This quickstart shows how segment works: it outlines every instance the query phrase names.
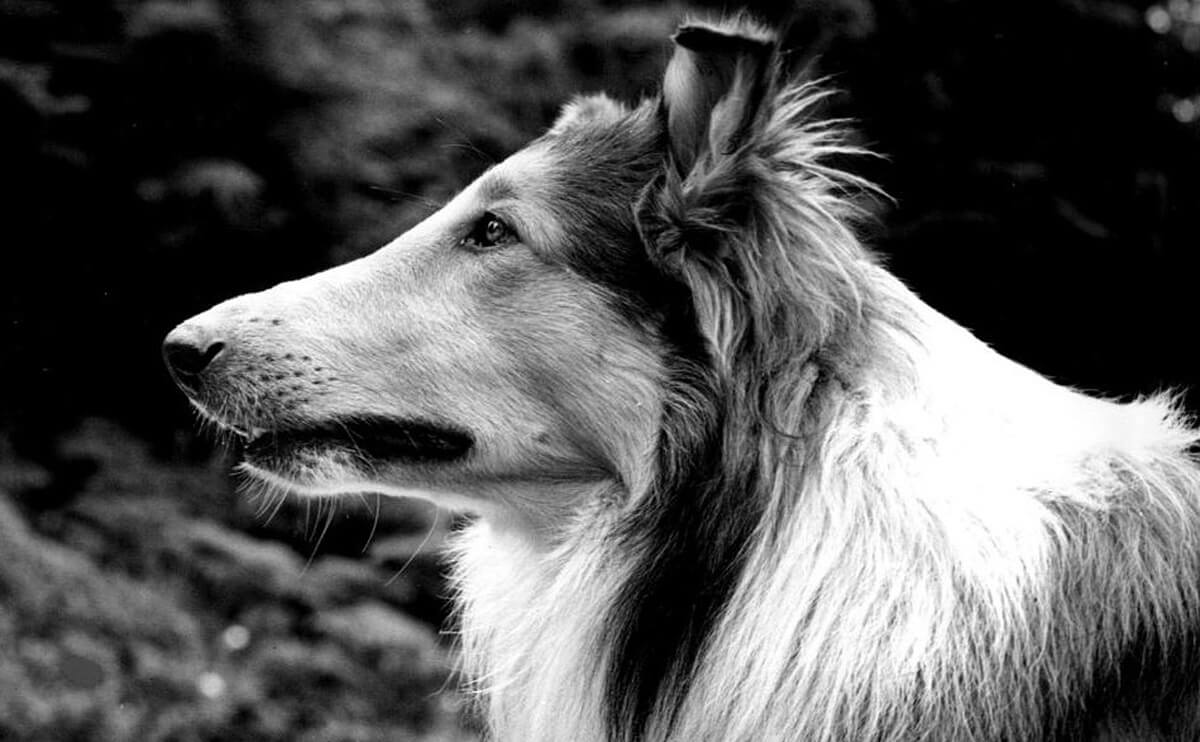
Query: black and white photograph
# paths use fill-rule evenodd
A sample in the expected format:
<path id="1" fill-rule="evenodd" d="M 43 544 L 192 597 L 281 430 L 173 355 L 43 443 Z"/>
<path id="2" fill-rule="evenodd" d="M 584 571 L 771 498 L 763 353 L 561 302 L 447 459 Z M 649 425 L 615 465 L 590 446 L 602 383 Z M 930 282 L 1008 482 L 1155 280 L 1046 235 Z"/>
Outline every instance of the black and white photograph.
<path id="1" fill-rule="evenodd" d="M 1200 0 L 839 0 L 648 2 L 596 0 L 0 0 L 0 742 L 1197 742 L 1200 726 Z"/>

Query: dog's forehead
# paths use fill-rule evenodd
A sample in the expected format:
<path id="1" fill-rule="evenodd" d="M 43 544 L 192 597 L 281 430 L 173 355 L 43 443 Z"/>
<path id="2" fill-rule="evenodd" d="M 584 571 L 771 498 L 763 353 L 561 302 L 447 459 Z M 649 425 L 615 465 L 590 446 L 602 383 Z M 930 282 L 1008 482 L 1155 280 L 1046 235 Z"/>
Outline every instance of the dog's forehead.
<path id="1" fill-rule="evenodd" d="M 572 104 L 549 131 L 507 159 L 480 181 L 480 195 L 486 200 L 498 201 L 508 198 L 585 199 L 602 206 L 647 183 L 650 169 L 660 162 L 658 125 L 655 117 L 644 106 L 634 110 L 606 107 L 600 112 L 592 111 L 592 98 Z"/>
<path id="2" fill-rule="evenodd" d="M 577 102 L 565 112 L 551 130 L 538 141 L 544 143 L 553 156 L 567 166 L 566 173 L 574 177 L 566 183 L 575 187 L 595 180 L 604 183 L 634 180 L 641 184 L 648 169 L 661 162 L 661 127 L 653 105 L 648 102 L 633 110 L 598 105 L 589 98 L 587 103 Z"/>
<path id="3" fill-rule="evenodd" d="M 557 134 L 584 124 L 616 123 L 630 114 L 630 108 L 604 94 L 578 95 L 563 107 L 557 119 L 550 129 L 550 134 Z"/>

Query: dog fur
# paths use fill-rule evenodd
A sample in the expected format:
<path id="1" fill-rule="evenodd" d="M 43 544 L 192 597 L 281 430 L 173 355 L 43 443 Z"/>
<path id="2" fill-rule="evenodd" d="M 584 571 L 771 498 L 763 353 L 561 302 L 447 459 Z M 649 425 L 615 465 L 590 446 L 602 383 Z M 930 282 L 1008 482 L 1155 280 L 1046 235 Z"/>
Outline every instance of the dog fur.
<path id="1" fill-rule="evenodd" d="M 423 498 L 480 515 L 455 538 L 452 555 L 465 666 L 495 740 L 584 742 L 780 740 L 1193 740 L 1200 737 L 1200 470 L 1194 456 L 1197 434 L 1168 395 L 1119 404 L 1073 392 L 1003 357 L 915 296 L 872 257 L 853 232 L 872 186 L 832 164 L 854 153 L 840 124 L 815 115 L 825 89 L 784 76 L 771 32 L 740 18 L 683 25 L 659 95 L 632 108 L 598 95 L 571 102 L 548 133 L 484 175 L 439 212 L 371 257 L 220 305 L 178 327 L 167 341 L 220 351 L 187 388 L 199 410 L 251 440 L 245 471 L 278 487 L 319 496 L 367 490 Z"/>

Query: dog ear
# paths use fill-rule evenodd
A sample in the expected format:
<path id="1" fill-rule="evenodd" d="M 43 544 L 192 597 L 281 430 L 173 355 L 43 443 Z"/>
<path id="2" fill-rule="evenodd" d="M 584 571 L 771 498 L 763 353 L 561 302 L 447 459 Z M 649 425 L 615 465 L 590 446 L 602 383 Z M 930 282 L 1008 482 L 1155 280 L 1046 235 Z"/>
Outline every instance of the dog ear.
<path id="1" fill-rule="evenodd" d="M 643 191 L 636 206 L 637 227 L 653 261 L 669 272 L 677 272 L 686 262 L 697 261 L 719 268 L 729 246 L 723 234 L 744 224 L 754 197 L 754 176 L 745 147 L 764 117 L 776 80 L 776 44 L 771 32 L 742 16 L 719 23 L 688 22 L 674 36 L 676 47 L 665 74 L 661 102 L 661 118 L 665 140 L 665 167 Z"/>
<path id="2" fill-rule="evenodd" d="M 662 92 L 668 142 L 672 163 L 683 178 L 705 160 L 731 154 L 746 140 L 769 85 L 775 47 L 773 34 L 744 18 L 717 24 L 694 22 L 683 24 L 673 38 L 676 48 L 665 74 Z"/>
<path id="3" fill-rule="evenodd" d="M 752 147 L 771 112 L 771 100 L 778 83 L 776 44 L 772 33 L 742 16 L 716 24 L 693 22 L 684 24 L 674 36 L 676 47 L 665 75 L 661 100 L 661 120 L 665 165 L 643 190 L 635 207 L 637 229 L 652 262 L 667 275 L 674 276 L 688 289 L 698 325 L 719 367 L 726 368 L 746 334 L 756 310 L 746 301 L 759 290 L 747 284 L 762 272 L 758 252 L 749 242 L 738 239 L 755 210 L 764 171 Z"/>

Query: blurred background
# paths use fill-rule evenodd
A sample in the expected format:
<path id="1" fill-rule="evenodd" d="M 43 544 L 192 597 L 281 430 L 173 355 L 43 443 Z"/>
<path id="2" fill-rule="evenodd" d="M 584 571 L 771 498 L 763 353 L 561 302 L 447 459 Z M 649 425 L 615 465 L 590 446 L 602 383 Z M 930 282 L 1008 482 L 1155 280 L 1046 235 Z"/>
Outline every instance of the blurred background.
<path id="1" fill-rule="evenodd" d="M 485 168 L 543 130 L 572 92 L 604 90 L 631 100 L 655 90 L 669 51 L 666 39 L 688 8 L 679 4 L 580 0 L 0 0 L 0 739 L 5 740 L 472 740 L 478 735 L 457 688 L 442 566 L 435 551 L 453 519 L 421 504 L 364 498 L 330 506 L 267 503 L 236 493 L 228 456 L 195 432 L 193 417 L 161 367 L 158 344 L 168 328 L 217 301 L 364 254 L 415 223 Z M 1200 405 L 1200 364 L 1194 354 L 1200 219 L 1200 0 L 1011 0 L 1001 3 L 929 0 L 799 0 L 749 5 L 770 21 L 794 15 L 787 45 L 844 91 L 830 112 L 858 120 L 863 141 L 888 158 L 860 165 L 894 197 L 865 237 L 930 302 L 1005 352 L 1064 383 L 1119 397 L 1189 386 L 1188 405 Z"/>

